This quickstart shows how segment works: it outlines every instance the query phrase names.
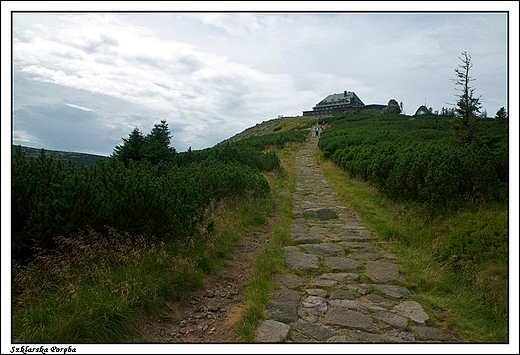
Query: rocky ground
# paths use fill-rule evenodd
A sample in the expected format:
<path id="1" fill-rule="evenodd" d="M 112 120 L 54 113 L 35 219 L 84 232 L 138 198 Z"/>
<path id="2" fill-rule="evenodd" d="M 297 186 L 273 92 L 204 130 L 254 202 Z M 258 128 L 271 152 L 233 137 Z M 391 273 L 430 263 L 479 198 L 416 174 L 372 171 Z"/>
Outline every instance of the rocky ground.
<path id="1" fill-rule="evenodd" d="M 264 343 L 313 343 L 317 342 L 340 343 L 429 343 L 453 341 L 439 329 L 431 325 L 429 316 L 415 299 L 413 293 L 406 287 L 407 281 L 399 272 L 396 257 L 385 249 L 384 244 L 377 241 L 359 221 L 354 213 L 348 210 L 340 203 L 312 157 L 318 138 L 313 138 L 296 154 L 298 174 L 297 190 L 293 195 L 295 206 L 293 212 L 295 218 L 291 228 L 291 236 L 297 245 L 286 247 L 286 264 L 289 272 L 275 276 L 279 288 L 273 291 L 270 303 L 266 305 L 267 320 L 260 322 L 256 330 L 256 341 Z"/>
<path id="2" fill-rule="evenodd" d="M 139 332 L 146 341 L 152 343 L 228 343 L 233 341 L 232 327 L 238 319 L 243 303 L 242 291 L 250 272 L 251 262 L 255 252 L 259 250 L 267 242 L 269 226 L 265 226 L 265 232 L 254 232 L 243 235 L 242 240 L 236 248 L 235 257 L 229 261 L 229 265 L 217 274 L 211 275 L 206 278 L 202 289 L 191 292 L 178 301 L 169 303 L 170 311 L 156 318 L 148 320 L 141 325 Z"/>

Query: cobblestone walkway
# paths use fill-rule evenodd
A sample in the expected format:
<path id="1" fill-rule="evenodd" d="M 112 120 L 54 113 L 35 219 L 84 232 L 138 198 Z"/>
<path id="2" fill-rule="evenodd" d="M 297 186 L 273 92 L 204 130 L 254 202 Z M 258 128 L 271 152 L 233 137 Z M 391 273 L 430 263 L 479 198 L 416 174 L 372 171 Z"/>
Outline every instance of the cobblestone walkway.
<path id="1" fill-rule="evenodd" d="M 444 342 L 444 336 L 440 330 L 429 325 L 429 317 L 406 286 L 408 281 L 399 273 L 399 267 L 395 262 L 395 255 L 387 252 L 358 221 L 355 215 L 342 206 L 312 157 L 318 138 L 311 138 L 296 155 L 297 173 L 297 188 L 294 194 L 294 220 L 291 226 L 291 236 L 297 245 L 286 247 L 286 257 L 287 273 L 276 275 L 275 280 L 280 287 L 271 294 L 271 301 L 265 306 L 268 319 L 259 323 L 255 335 L 256 342 L 269 343 L 291 342 L 296 343 L 327 342 L 354 343 L 363 342 L 378 343 L 429 342 Z"/>

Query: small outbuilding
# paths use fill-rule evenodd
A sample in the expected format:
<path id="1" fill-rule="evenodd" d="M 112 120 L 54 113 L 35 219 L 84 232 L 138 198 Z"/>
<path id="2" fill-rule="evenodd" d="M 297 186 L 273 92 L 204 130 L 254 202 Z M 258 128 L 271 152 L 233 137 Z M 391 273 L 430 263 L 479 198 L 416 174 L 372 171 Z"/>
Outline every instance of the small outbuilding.
<path id="1" fill-rule="evenodd" d="M 414 116 L 424 115 L 427 114 L 431 114 L 431 113 L 427 107 L 423 105 L 419 107 L 415 113 Z"/>

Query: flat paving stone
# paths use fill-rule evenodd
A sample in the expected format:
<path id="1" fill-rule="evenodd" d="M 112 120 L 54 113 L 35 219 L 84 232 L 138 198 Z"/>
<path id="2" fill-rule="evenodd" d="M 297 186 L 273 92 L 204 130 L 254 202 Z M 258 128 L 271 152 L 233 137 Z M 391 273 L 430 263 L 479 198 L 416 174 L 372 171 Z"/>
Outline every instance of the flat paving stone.
<path id="1" fill-rule="evenodd" d="M 392 306 L 395 304 L 389 299 L 373 293 L 369 293 L 361 298 L 360 299 L 366 300 L 366 303 L 371 303 L 387 308 Z"/>
<path id="2" fill-rule="evenodd" d="M 315 310 L 311 308 L 307 308 L 303 307 L 305 308 L 300 308 L 298 311 L 298 315 L 302 320 L 306 322 L 315 323 L 320 321 L 323 315 L 323 312 L 320 312 Z"/>
<path id="3" fill-rule="evenodd" d="M 290 327 L 289 325 L 281 322 L 270 320 L 265 320 L 260 322 L 255 332 L 255 341 L 263 343 L 280 343 L 286 341 L 289 333 Z"/>
<path id="4" fill-rule="evenodd" d="M 330 292 L 330 294 L 329 299 L 333 300 L 338 299 L 343 299 L 354 300 L 357 298 L 356 297 L 353 291 L 349 290 L 337 289 L 339 290 L 334 290 Z"/>
<path id="5" fill-rule="evenodd" d="M 393 343 L 408 343 L 415 342 L 416 340 L 413 334 L 409 332 L 401 330 L 395 329 L 394 329 L 385 334 L 387 341 Z"/>
<path id="6" fill-rule="evenodd" d="M 306 234 L 308 235 L 299 236 L 296 238 L 294 238 L 294 242 L 297 244 L 315 244 L 320 243 L 327 240 L 327 236 L 323 235 L 316 235 Z"/>
<path id="7" fill-rule="evenodd" d="M 320 225 L 315 225 L 310 227 L 308 234 L 322 235 L 326 235 L 330 233 L 330 228 L 327 228 Z"/>
<path id="8" fill-rule="evenodd" d="M 378 260 L 376 261 L 367 261 L 365 268 L 365 275 L 372 279 L 375 283 L 395 282 L 406 283 L 406 280 L 399 273 L 399 266 L 391 262 L 383 260 Z"/>
<path id="9" fill-rule="evenodd" d="M 416 334 L 418 339 L 425 341 L 441 341 L 445 340 L 444 336 L 440 330 L 434 327 L 424 326 L 412 326 L 411 331 Z"/>
<path id="10" fill-rule="evenodd" d="M 381 258 L 381 255 L 376 253 L 352 253 L 348 255 L 350 257 L 349 258 L 357 260 L 377 260 Z"/>
<path id="11" fill-rule="evenodd" d="M 417 323 L 421 324 L 425 324 L 429 319 L 429 317 L 422 307 L 418 302 L 412 301 L 404 301 L 394 307 L 394 309 L 397 314 L 410 319 Z"/>
<path id="12" fill-rule="evenodd" d="M 298 305 L 289 303 L 268 303 L 265 307 L 265 311 L 267 316 L 281 322 L 290 322 L 298 320 Z"/>
<path id="13" fill-rule="evenodd" d="M 383 336 L 379 334 L 375 334 L 363 331 L 355 330 L 346 330 L 346 332 L 347 336 L 353 339 L 357 342 L 370 343 L 382 343 L 385 341 L 384 340 Z"/>
<path id="14" fill-rule="evenodd" d="M 370 315 L 373 317 L 383 321 L 387 323 L 395 328 L 398 328 L 404 330 L 408 327 L 408 319 L 404 317 L 398 315 L 387 311 L 381 311 Z"/>
<path id="15" fill-rule="evenodd" d="M 303 277 L 299 276 L 289 273 L 285 273 L 281 274 L 278 274 L 274 276 L 274 281 L 280 285 L 290 289 L 295 289 L 307 283 L 307 279 Z"/>
<path id="16" fill-rule="evenodd" d="M 308 253 L 316 255 L 326 255 L 345 254 L 345 252 L 344 248 L 336 244 L 325 243 L 322 243 L 318 244 L 300 244 L 300 246 L 304 248 Z"/>
<path id="17" fill-rule="evenodd" d="M 362 305 L 356 300 L 342 299 L 336 299 L 332 300 L 329 300 L 329 303 L 332 308 L 337 308 L 356 309 L 361 309 Z"/>
<path id="18" fill-rule="evenodd" d="M 340 271 L 353 270 L 357 269 L 362 266 L 359 262 L 351 259 L 347 257 L 327 257 L 324 259 L 324 263 L 333 271 Z"/>
<path id="19" fill-rule="evenodd" d="M 311 281 L 311 285 L 318 287 L 330 287 L 335 286 L 338 282 L 334 280 L 320 279 L 314 279 L 312 280 Z"/>
<path id="20" fill-rule="evenodd" d="M 281 303 L 293 303 L 298 304 L 300 299 L 300 293 L 296 291 L 288 289 L 281 289 L 277 290 L 273 290 L 271 293 L 271 298 L 274 302 Z"/>
<path id="21" fill-rule="evenodd" d="M 302 215 L 305 217 L 315 218 L 321 220 L 325 220 L 334 219 L 338 218 L 336 212 L 328 208 L 318 208 L 314 209 L 307 209 L 302 212 Z"/>
<path id="22" fill-rule="evenodd" d="M 309 269 L 318 269 L 319 267 L 318 263 L 319 261 L 318 257 L 315 255 L 303 253 L 293 249 L 289 249 L 292 247 L 286 247 L 286 256 L 285 258 L 287 267 L 290 269 L 306 270 Z"/>
<path id="23" fill-rule="evenodd" d="M 312 296 L 323 297 L 323 298 L 327 296 L 327 291 L 323 289 L 315 288 L 313 289 L 306 289 L 305 291 L 308 295 Z"/>
<path id="24" fill-rule="evenodd" d="M 369 242 L 362 242 L 356 241 L 358 242 L 345 242 L 337 243 L 344 246 L 357 251 L 369 251 L 375 249 L 375 246 Z"/>
<path id="25" fill-rule="evenodd" d="M 398 298 L 409 298 L 413 297 L 413 294 L 405 287 L 400 286 L 396 285 L 385 285 L 381 284 L 379 285 L 375 285 L 376 289 L 377 289 L 383 293 L 391 297 Z"/>
<path id="26" fill-rule="evenodd" d="M 292 331 L 289 337 L 290 337 L 290 341 L 293 343 L 319 343 L 319 341 L 296 330 L 292 330 Z"/>
<path id="27" fill-rule="evenodd" d="M 307 308 L 311 308 L 318 312 L 326 312 L 328 308 L 327 305 L 325 298 L 316 296 L 308 296 L 302 301 L 302 305 Z"/>
<path id="28" fill-rule="evenodd" d="M 290 234 L 293 238 L 299 235 L 303 235 L 307 233 L 309 231 L 309 227 L 307 225 L 303 224 L 295 224 L 293 223 L 290 227 Z"/>
<path id="29" fill-rule="evenodd" d="M 376 332 L 376 327 L 370 317 L 360 312 L 346 309 L 338 308 L 333 308 L 328 311 L 323 319 L 323 323 L 327 325 L 334 325 L 359 329 L 364 330 L 370 332 Z"/>
<path id="30" fill-rule="evenodd" d="M 363 284 L 351 284 L 353 285 L 348 285 L 348 289 L 356 292 L 362 295 L 366 295 L 370 293 L 372 291 L 369 285 Z"/>
<path id="31" fill-rule="evenodd" d="M 319 341 L 324 341 L 338 334 L 336 330 L 323 326 L 314 323 L 310 323 L 302 321 L 299 321 L 292 324 L 292 326 L 299 330 L 310 337 Z"/>
<path id="32" fill-rule="evenodd" d="M 351 281 L 359 279 L 359 274 L 353 273 L 327 273 L 320 275 L 319 278 L 332 280 L 340 282 L 343 281 Z"/>
<path id="33" fill-rule="evenodd" d="M 352 343 L 357 342 L 356 340 L 348 336 L 342 335 L 338 335 L 330 338 L 329 338 L 327 342 L 330 343 Z"/>

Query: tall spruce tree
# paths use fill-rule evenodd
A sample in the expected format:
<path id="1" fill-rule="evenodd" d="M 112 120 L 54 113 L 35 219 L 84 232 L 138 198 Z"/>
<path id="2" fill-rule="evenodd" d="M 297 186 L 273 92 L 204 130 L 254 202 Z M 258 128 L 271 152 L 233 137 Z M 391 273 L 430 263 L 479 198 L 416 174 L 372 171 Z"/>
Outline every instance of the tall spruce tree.
<path id="1" fill-rule="evenodd" d="M 171 138 L 166 120 L 161 120 L 161 123 L 155 124 L 151 132 L 146 136 L 141 150 L 143 159 L 149 160 L 152 164 L 156 164 L 162 161 L 173 161 L 176 151 L 174 147 L 170 147 Z"/>
<path id="2" fill-rule="evenodd" d="M 458 141 L 466 143 L 471 142 L 475 137 L 479 122 L 477 113 L 480 113 L 481 106 L 480 97 L 475 97 L 475 88 L 469 84 L 476 79 L 470 77 L 470 71 L 474 65 L 471 62 L 471 56 L 466 52 L 462 52 L 462 57 L 458 57 L 462 62 L 455 70 L 456 78 L 452 79 L 457 87 L 460 87 L 461 92 L 455 108 L 456 116 L 452 122 L 452 126 L 455 131 Z"/>
<path id="3" fill-rule="evenodd" d="M 143 157 L 141 152 L 145 139 L 141 132 L 138 128 L 134 128 L 127 139 L 123 138 L 124 143 L 115 147 L 112 157 L 114 157 L 125 164 L 125 166 L 128 166 L 130 160 L 140 161 Z"/>

